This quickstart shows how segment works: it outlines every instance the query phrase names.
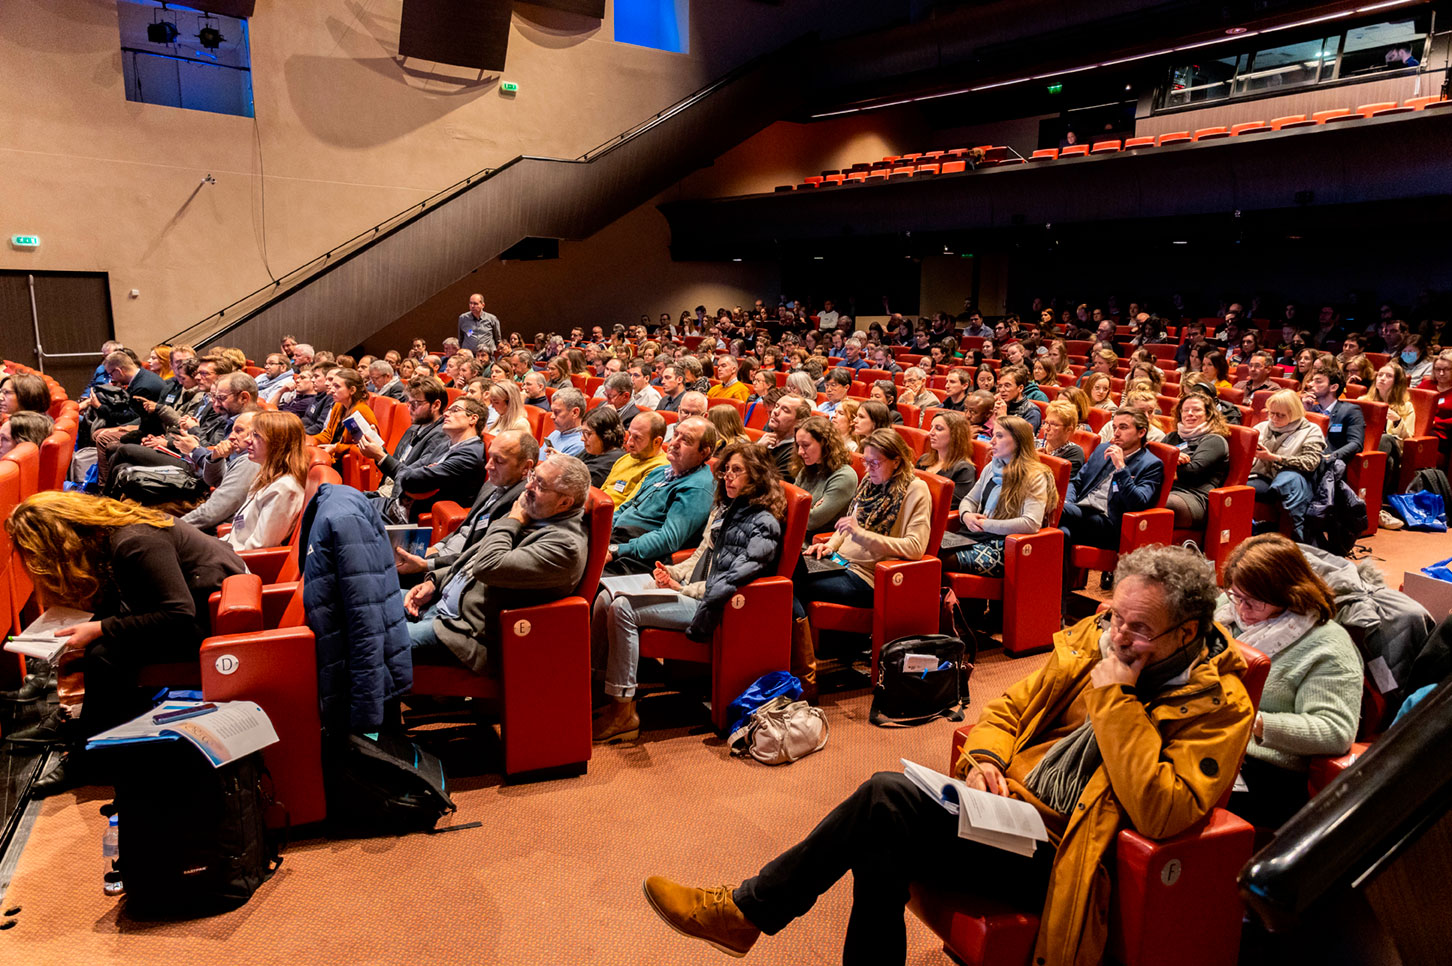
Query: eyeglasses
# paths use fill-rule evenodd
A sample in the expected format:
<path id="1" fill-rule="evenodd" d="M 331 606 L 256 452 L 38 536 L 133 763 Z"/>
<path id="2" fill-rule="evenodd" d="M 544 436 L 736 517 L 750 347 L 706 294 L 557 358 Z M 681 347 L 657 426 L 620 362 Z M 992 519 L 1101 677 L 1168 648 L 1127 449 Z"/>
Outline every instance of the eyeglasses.
<path id="1" fill-rule="evenodd" d="M 1267 605 L 1263 602 L 1240 593 L 1233 589 L 1226 591 L 1228 599 L 1238 607 L 1256 609 Z"/>
<path id="2" fill-rule="evenodd" d="M 459 406 L 451 406 L 445 410 L 445 413 L 459 413 L 468 414 L 467 408 Z"/>
<path id="3" fill-rule="evenodd" d="M 545 484 L 538 474 L 538 469 L 532 469 L 526 474 L 524 482 L 526 487 L 538 490 L 551 491 L 559 492 L 555 486 Z"/>
<path id="4" fill-rule="evenodd" d="M 1184 621 L 1177 623 L 1163 631 L 1156 634 L 1151 634 L 1150 629 L 1140 624 L 1125 624 L 1116 612 L 1111 609 L 1106 612 L 1109 616 L 1109 629 L 1112 634 L 1118 629 L 1122 629 L 1129 634 L 1133 642 L 1142 646 L 1153 642 L 1167 635 L 1183 626 Z"/>
<path id="5" fill-rule="evenodd" d="M 425 399 L 410 399 L 407 404 L 412 407 L 427 405 L 429 400 Z"/>
<path id="6" fill-rule="evenodd" d="M 733 465 L 729 465 L 721 469 L 721 477 L 734 477 L 747 475 L 747 471 L 745 467 Z"/>
<path id="7" fill-rule="evenodd" d="M 890 461 L 883 459 L 876 459 L 878 460 L 864 458 L 863 462 L 865 467 L 871 469 L 878 469 Z"/>

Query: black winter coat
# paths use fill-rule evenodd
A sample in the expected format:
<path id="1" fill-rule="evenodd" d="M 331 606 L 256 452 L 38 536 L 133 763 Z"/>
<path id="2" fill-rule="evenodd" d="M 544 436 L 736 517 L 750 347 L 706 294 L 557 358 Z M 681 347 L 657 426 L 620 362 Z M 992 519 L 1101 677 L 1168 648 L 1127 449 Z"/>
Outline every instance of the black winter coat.
<path id="1" fill-rule="evenodd" d="M 769 572 L 778 562 L 782 547 L 782 523 L 766 509 L 738 499 L 728 504 L 723 512 L 712 514 L 692 576 L 692 582 L 705 580 L 704 596 L 685 635 L 695 641 L 708 641 L 714 633 L 728 600 L 742 587 Z"/>

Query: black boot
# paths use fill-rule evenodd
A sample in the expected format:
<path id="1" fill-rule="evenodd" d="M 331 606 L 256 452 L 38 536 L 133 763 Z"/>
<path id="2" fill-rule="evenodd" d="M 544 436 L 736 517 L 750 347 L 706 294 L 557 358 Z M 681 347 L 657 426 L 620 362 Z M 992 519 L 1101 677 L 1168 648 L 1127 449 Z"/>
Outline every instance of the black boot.
<path id="1" fill-rule="evenodd" d="M 45 698 L 50 688 L 49 674 L 28 674 L 19 689 L 0 692 L 0 701 L 18 704 L 30 704 Z"/>
<path id="2" fill-rule="evenodd" d="M 98 784 L 89 765 L 90 756 L 85 751 L 73 750 L 58 758 L 46 772 L 32 783 L 31 790 L 35 797 L 43 798 L 89 784 Z"/>
<path id="3" fill-rule="evenodd" d="M 35 724 L 6 736 L 6 740 L 14 744 L 37 747 L 65 743 L 76 737 L 79 722 L 72 718 L 64 706 L 57 706 L 47 717 Z"/>

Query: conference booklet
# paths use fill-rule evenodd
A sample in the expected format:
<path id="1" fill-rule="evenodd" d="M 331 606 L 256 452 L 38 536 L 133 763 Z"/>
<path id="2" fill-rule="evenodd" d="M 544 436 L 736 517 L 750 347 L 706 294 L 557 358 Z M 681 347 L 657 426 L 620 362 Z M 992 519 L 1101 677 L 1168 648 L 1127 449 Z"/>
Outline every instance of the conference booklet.
<path id="1" fill-rule="evenodd" d="M 1029 857 L 1033 855 L 1039 841 L 1048 841 L 1048 835 L 1041 816 L 1033 806 L 1026 802 L 971 788 L 966 783 L 905 759 L 900 759 L 906 777 L 950 813 L 959 816 L 958 837 Z"/>
<path id="2" fill-rule="evenodd" d="M 51 663 L 55 662 L 65 650 L 67 638 L 56 636 L 55 631 L 90 621 L 93 613 L 59 606 L 49 608 L 19 634 L 12 637 L 4 644 L 4 650 Z"/>

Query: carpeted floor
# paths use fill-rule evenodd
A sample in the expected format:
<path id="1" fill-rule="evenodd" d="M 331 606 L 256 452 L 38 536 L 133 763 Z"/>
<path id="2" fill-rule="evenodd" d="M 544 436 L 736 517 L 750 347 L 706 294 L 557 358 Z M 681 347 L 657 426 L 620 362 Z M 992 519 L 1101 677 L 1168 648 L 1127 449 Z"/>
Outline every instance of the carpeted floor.
<path id="1" fill-rule="evenodd" d="M 482 821 L 482 828 L 394 839 L 295 842 L 277 875 L 241 910 L 201 921 L 158 923 L 135 922 L 101 888 L 102 789 L 90 789 L 46 801 L 3 904 L 5 911 L 18 907 L 13 928 L 0 931 L 0 961 L 55 966 L 113 961 L 150 964 L 439 963 L 551 963 L 668 964 L 724 961 L 719 953 L 673 933 L 650 913 L 639 891 L 642 878 L 655 872 L 698 884 L 734 883 L 804 835 L 820 817 L 874 770 L 899 770 L 902 756 L 945 770 L 953 725 L 945 720 L 914 729 L 882 730 L 867 723 L 868 693 L 862 689 L 832 693 L 824 701 L 832 732 L 825 750 L 790 766 L 773 768 L 730 758 L 722 741 L 703 728 L 704 712 L 678 696 L 664 694 L 643 702 L 644 739 L 636 744 L 597 749 L 586 777 L 508 788 L 476 764 L 494 753 L 490 743 L 444 727 L 431 734 L 447 761 L 459 813 L 450 822 Z M 805 917 L 776 937 L 763 937 L 749 961 L 764 964 L 837 963 L 850 901 L 850 880 L 843 880 Z M 1451 554 L 1445 537 L 1384 531 L 1368 543 L 1393 587 L 1403 572 Z M 985 702 L 1042 663 L 1042 656 L 1012 660 L 994 649 L 982 655 L 973 678 L 971 721 Z M 909 964 L 949 963 L 931 933 L 908 916 Z"/>

